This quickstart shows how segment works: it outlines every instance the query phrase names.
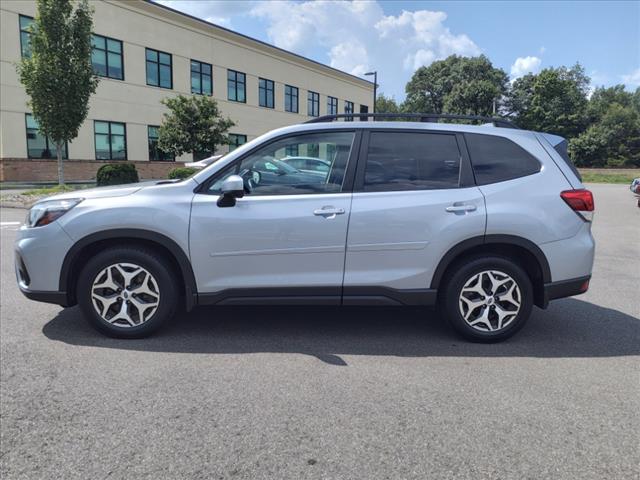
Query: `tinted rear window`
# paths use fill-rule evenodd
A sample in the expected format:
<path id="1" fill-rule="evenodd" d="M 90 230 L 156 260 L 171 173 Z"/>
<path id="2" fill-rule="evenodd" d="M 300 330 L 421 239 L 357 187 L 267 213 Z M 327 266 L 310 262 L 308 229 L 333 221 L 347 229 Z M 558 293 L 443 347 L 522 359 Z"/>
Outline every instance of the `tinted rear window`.
<path id="1" fill-rule="evenodd" d="M 460 155 L 455 135 L 414 132 L 371 132 L 365 171 L 364 191 L 391 191 L 457 188 L 459 184 Z"/>
<path id="2" fill-rule="evenodd" d="M 484 185 L 522 177 L 536 173 L 540 171 L 540 164 L 538 160 L 514 142 L 506 138 L 497 136 L 477 134 L 464 134 L 470 154 L 475 177 L 478 185 Z"/>

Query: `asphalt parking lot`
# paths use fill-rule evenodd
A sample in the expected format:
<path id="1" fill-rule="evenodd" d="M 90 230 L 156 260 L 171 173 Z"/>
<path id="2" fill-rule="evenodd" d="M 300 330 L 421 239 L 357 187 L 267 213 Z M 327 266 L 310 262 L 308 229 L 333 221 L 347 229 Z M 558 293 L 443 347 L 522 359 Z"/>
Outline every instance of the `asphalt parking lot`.
<path id="1" fill-rule="evenodd" d="M 596 197 L 596 262 L 590 291 L 582 296 L 554 302 L 547 311 L 536 309 L 525 329 L 508 342 L 494 345 L 469 344 L 459 340 L 433 312 L 416 309 L 360 308 L 205 308 L 183 315 L 154 338 L 126 341 L 104 338 L 85 324 L 77 308 L 67 309 L 28 301 L 19 293 L 14 279 L 12 245 L 17 222 L 24 220 L 24 210 L 2 209 L 0 324 L 0 476 L 4 479 L 201 479 L 428 479 L 466 478 L 535 479 L 631 479 L 640 477 L 640 212 L 626 185 L 591 185 Z"/>

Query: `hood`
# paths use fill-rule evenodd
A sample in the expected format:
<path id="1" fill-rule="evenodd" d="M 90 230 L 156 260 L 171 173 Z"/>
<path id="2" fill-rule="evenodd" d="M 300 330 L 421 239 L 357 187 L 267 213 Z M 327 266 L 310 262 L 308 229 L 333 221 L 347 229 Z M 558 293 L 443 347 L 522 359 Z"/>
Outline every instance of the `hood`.
<path id="1" fill-rule="evenodd" d="M 93 199 L 97 198 L 120 197 L 130 195 L 142 189 L 142 188 L 155 185 L 159 183 L 158 181 L 148 181 L 133 184 L 129 184 L 76 190 L 55 195 L 47 198 L 46 200 L 68 199 L 75 198 Z"/>

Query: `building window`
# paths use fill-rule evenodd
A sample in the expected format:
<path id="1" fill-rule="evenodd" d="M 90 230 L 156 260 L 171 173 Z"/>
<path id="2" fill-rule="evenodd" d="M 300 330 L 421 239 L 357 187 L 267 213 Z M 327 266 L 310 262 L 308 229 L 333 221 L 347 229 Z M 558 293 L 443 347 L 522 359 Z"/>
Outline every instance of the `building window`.
<path id="1" fill-rule="evenodd" d="M 298 88 L 293 86 L 285 85 L 285 111 L 287 112 L 298 113 Z"/>
<path id="2" fill-rule="evenodd" d="M 28 158 L 35 158 L 42 159 L 57 158 L 57 149 L 55 144 L 47 137 L 40 133 L 38 124 L 33 115 L 29 113 L 25 114 L 26 124 L 27 154 Z M 63 158 L 68 158 L 68 148 L 66 142 L 63 152 Z"/>
<path id="3" fill-rule="evenodd" d="M 93 34 L 91 39 L 92 47 L 91 57 L 93 69 L 95 74 L 101 76 L 120 80 L 124 80 L 123 55 L 122 42 L 118 40 L 113 39 L 99 35 Z"/>
<path id="4" fill-rule="evenodd" d="M 288 157 L 295 157 L 299 156 L 299 148 L 298 144 L 290 144 L 292 145 L 287 145 L 285 148 L 285 156 Z"/>
<path id="5" fill-rule="evenodd" d="M 338 99 L 335 97 L 328 96 L 327 99 L 327 114 L 332 115 L 334 115 L 338 113 Z"/>
<path id="6" fill-rule="evenodd" d="M 125 123 L 104 121 L 94 121 L 95 153 L 97 160 L 127 160 L 126 137 L 126 128 Z"/>
<path id="7" fill-rule="evenodd" d="M 345 101 L 345 105 L 344 112 L 346 114 L 353 114 L 354 112 L 354 106 L 353 102 L 347 101 Z M 353 117 L 348 117 L 344 119 L 346 120 L 344 121 L 353 121 Z"/>
<path id="8" fill-rule="evenodd" d="M 229 134 L 229 150 L 230 152 L 247 142 L 247 137 L 246 135 L 236 134 Z"/>
<path id="9" fill-rule="evenodd" d="M 274 82 L 271 80 L 259 78 L 259 105 L 263 107 L 274 108 Z"/>
<path id="10" fill-rule="evenodd" d="M 147 85 L 156 86 L 163 88 L 172 89 L 172 58 L 171 54 L 147 48 L 146 51 L 146 81 Z"/>
<path id="11" fill-rule="evenodd" d="M 19 15 L 20 40 L 21 52 L 21 56 L 24 58 L 29 58 L 31 55 L 31 30 L 34 23 L 34 18 L 22 15 Z"/>
<path id="12" fill-rule="evenodd" d="M 176 161 L 174 156 L 163 151 L 158 147 L 159 131 L 159 126 L 148 126 L 148 143 L 149 161 Z"/>
<path id="13" fill-rule="evenodd" d="M 308 94 L 308 116 L 319 116 L 319 94 L 315 92 L 309 91 Z"/>
<path id="14" fill-rule="evenodd" d="M 200 62 L 195 60 L 191 60 L 191 93 L 212 96 L 212 68 L 211 64 Z"/>
<path id="15" fill-rule="evenodd" d="M 233 101 L 239 102 L 246 103 L 246 76 L 244 73 L 231 70 L 228 70 L 228 100 Z"/>
<path id="16" fill-rule="evenodd" d="M 367 105 L 360 105 L 360 113 L 363 114 L 368 114 L 369 110 Z M 360 118 L 361 121 L 367 121 L 369 117 L 366 115 L 361 115 Z"/>

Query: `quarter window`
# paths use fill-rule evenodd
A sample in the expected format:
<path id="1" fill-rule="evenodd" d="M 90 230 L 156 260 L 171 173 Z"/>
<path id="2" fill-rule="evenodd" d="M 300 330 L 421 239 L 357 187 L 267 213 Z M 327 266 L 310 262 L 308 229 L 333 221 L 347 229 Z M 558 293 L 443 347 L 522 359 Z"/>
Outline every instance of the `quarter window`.
<path id="1" fill-rule="evenodd" d="M 465 139 L 468 147 L 476 181 L 479 186 L 513 179 L 533 174 L 540 171 L 540 164 L 538 160 L 514 142 L 506 138 L 498 136 L 478 134 L 465 134 Z"/>
<path id="2" fill-rule="evenodd" d="M 354 103 L 349 101 L 345 101 L 344 113 L 346 114 L 350 114 L 354 113 Z M 345 121 L 353 121 L 353 117 L 347 117 L 346 116 Z"/>
<path id="3" fill-rule="evenodd" d="M 238 134 L 229 134 L 229 151 L 232 151 L 247 142 L 247 137 L 246 135 Z"/>
<path id="4" fill-rule="evenodd" d="M 32 29 L 34 25 L 34 18 L 22 15 L 19 15 L 20 40 L 21 52 L 21 56 L 24 58 L 29 58 L 31 55 L 31 35 Z"/>
<path id="5" fill-rule="evenodd" d="M 271 80 L 260 78 L 259 81 L 259 105 L 263 107 L 274 108 L 274 82 Z"/>
<path id="6" fill-rule="evenodd" d="M 298 88 L 293 86 L 285 85 L 285 111 L 294 113 L 298 113 L 299 109 L 298 108 L 298 97 L 299 93 Z"/>
<path id="7" fill-rule="evenodd" d="M 120 80 L 124 80 L 123 61 L 123 50 L 121 41 L 94 34 L 91 39 L 92 47 L 91 57 L 93 69 L 95 74 L 101 76 Z"/>
<path id="8" fill-rule="evenodd" d="M 28 158 L 41 159 L 57 158 L 57 149 L 55 144 L 47 137 L 40 133 L 38 124 L 33 115 L 29 113 L 25 114 L 26 124 L 27 153 Z M 68 158 L 68 148 L 65 142 L 62 158 Z"/>
<path id="9" fill-rule="evenodd" d="M 215 178 L 208 192 L 219 195 L 223 180 L 234 174 L 239 175 L 244 179 L 247 195 L 288 195 L 322 193 L 336 193 L 341 191 L 354 136 L 354 132 L 331 132 L 329 133 L 314 133 L 289 137 L 276 141 L 261 148 L 228 167 Z M 298 169 L 290 164 L 293 149 L 309 161 L 315 160 L 323 164 L 325 168 L 314 171 Z"/>
<path id="10" fill-rule="evenodd" d="M 309 91 L 308 94 L 308 116 L 319 116 L 319 94 L 315 92 Z"/>
<path id="11" fill-rule="evenodd" d="M 148 126 L 148 145 L 149 161 L 175 161 L 175 157 L 173 155 L 166 153 L 158 147 L 159 131 L 159 126 Z"/>
<path id="12" fill-rule="evenodd" d="M 334 115 L 338 113 L 338 99 L 335 97 L 328 96 L 327 99 L 327 114 L 332 115 Z"/>
<path id="13" fill-rule="evenodd" d="M 460 155 L 455 135 L 415 132 L 371 132 L 365 170 L 364 191 L 397 191 L 457 188 L 459 184 Z"/>
<path id="14" fill-rule="evenodd" d="M 95 151 L 96 159 L 101 160 L 127 160 L 126 137 L 126 127 L 124 123 L 103 121 L 94 121 Z"/>
<path id="15" fill-rule="evenodd" d="M 172 89 L 172 58 L 171 54 L 147 48 L 146 51 L 146 77 L 147 85 L 156 86 L 163 88 Z"/>
<path id="16" fill-rule="evenodd" d="M 192 59 L 190 63 L 191 79 L 191 93 L 212 96 L 212 68 L 211 64 L 200 62 Z"/>
<path id="17" fill-rule="evenodd" d="M 246 102 L 246 76 L 244 73 L 231 70 L 228 70 L 228 100 L 233 101 L 244 103 Z"/>

